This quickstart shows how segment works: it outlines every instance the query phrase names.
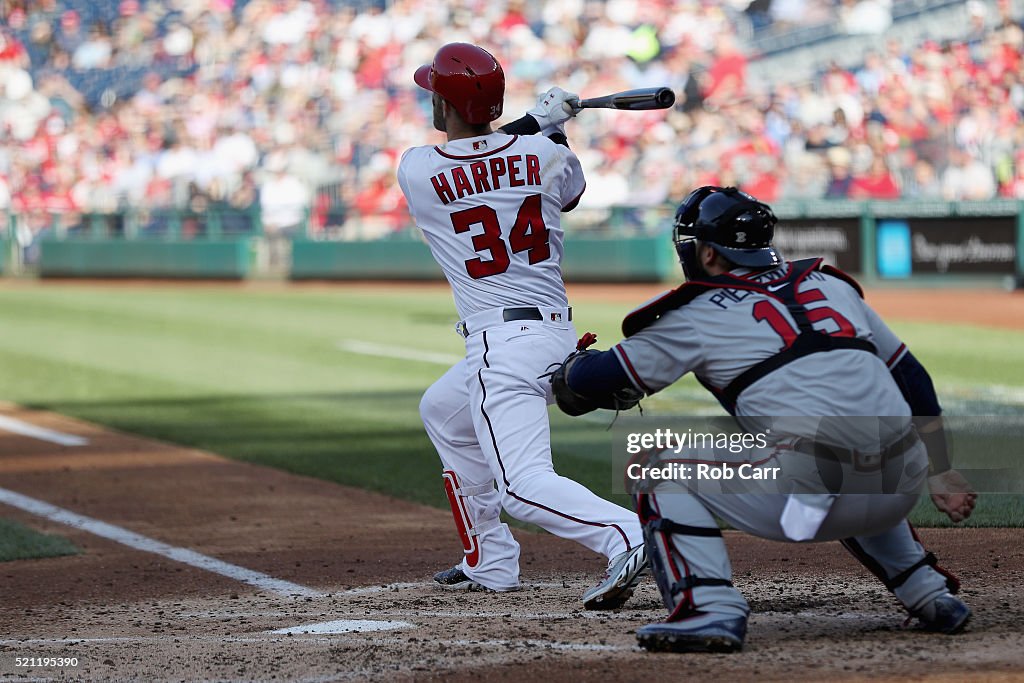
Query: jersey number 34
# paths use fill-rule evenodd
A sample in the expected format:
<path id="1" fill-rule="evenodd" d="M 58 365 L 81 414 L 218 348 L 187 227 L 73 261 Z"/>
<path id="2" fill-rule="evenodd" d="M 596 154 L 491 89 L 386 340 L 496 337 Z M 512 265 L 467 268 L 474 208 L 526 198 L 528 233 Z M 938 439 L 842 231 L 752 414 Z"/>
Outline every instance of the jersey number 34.
<path id="1" fill-rule="evenodd" d="M 451 218 L 455 233 L 460 234 L 470 231 L 472 225 L 480 224 L 484 232 L 472 236 L 472 246 L 477 253 L 489 252 L 490 260 L 475 257 L 465 261 L 467 273 L 475 280 L 503 273 L 509 268 L 511 261 L 509 246 L 512 253 L 526 252 L 529 264 L 535 264 L 550 258 L 549 232 L 543 221 L 540 193 L 526 197 L 519 208 L 515 222 L 508 236 L 508 244 L 503 240 L 498 214 L 491 206 L 481 205 L 453 213 Z"/>

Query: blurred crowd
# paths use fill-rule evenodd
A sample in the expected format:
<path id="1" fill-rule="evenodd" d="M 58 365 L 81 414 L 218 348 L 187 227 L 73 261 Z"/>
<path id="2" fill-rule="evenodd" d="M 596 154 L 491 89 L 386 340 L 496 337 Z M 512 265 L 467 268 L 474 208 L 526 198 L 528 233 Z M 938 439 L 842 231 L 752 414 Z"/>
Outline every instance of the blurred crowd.
<path id="1" fill-rule="evenodd" d="M 891 40 L 850 71 L 833 65 L 810 83 L 755 83 L 748 76 L 744 40 L 754 15 L 759 26 L 809 22 L 808 17 L 847 22 L 887 12 L 888 0 L 782 0 L 724 3 L 701 0 L 478 0 L 458 5 L 442 0 L 389 0 L 385 3 L 318 0 L 0 0 L 0 213 L 13 210 L 35 231 L 59 221 L 72 226 L 83 213 L 141 210 L 139 230 L 165 230 L 159 209 L 251 215 L 259 208 L 266 231 L 290 235 L 309 219 L 312 231 L 374 236 L 408 227 L 409 219 L 393 173 L 404 148 L 444 140 L 430 125 L 429 95 L 413 85 L 411 75 L 442 43 L 463 40 L 489 47 L 506 68 L 508 94 L 502 123 L 521 116 L 539 92 L 554 84 L 586 96 L 651 85 L 671 85 L 678 103 L 670 112 L 585 111 L 566 129 L 589 177 L 583 212 L 626 206 L 654 207 L 677 201 L 692 187 L 703 184 L 737 185 L 767 201 L 788 198 L 890 198 L 955 199 L 1024 198 L 1024 35 L 1006 0 L 993 7 L 975 1 L 961 42 L 906 44 Z M 234 222 L 235 230 L 250 230 L 253 223 Z"/>

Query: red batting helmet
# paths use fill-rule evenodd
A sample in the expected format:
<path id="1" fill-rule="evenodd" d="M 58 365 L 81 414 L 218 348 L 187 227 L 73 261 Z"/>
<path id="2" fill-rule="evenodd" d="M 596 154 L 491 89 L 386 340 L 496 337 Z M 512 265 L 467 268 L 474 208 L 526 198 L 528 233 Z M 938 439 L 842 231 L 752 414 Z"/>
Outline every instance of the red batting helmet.
<path id="1" fill-rule="evenodd" d="M 467 123 L 477 125 L 488 123 L 499 118 L 502 114 L 505 80 L 503 70 L 495 58 L 483 48 L 467 43 L 451 43 L 441 47 L 436 53 L 432 64 L 419 67 L 414 75 L 414 80 L 420 87 L 436 93 L 452 105 Z"/>

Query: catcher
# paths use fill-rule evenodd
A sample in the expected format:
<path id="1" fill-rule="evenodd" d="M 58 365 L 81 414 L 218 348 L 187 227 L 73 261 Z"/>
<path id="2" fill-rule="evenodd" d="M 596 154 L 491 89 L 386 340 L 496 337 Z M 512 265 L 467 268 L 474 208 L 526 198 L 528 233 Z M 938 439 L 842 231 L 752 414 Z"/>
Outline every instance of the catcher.
<path id="1" fill-rule="evenodd" d="M 578 350 L 551 377 L 559 408 L 573 416 L 601 407 L 627 408 L 691 372 L 744 427 L 771 415 L 772 437 L 766 448 L 745 450 L 741 466 L 757 473 L 778 467 L 784 478 L 731 493 L 720 483 L 674 479 L 639 488 L 635 496 L 652 569 L 669 614 L 666 621 L 637 630 L 640 646 L 652 651 L 735 651 L 743 648 L 749 605 L 731 583 L 731 569 L 715 515 L 735 528 L 765 538 L 789 542 L 838 540 L 881 581 L 924 629 L 951 635 L 963 630 L 972 613 L 956 596 L 960 582 L 925 551 L 906 518 L 926 482 L 935 506 L 956 523 L 971 515 L 977 494 L 948 462 L 937 397 L 927 371 L 865 302 L 855 280 L 818 259 L 784 262 L 772 245 L 776 219 L 770 207 L 738 189 L 707 186 L 691 192 L 675 213 L 675 246 L 688 282 L 631 313 L 623 323 L 625 339 L 605 352 Z M 688 451 L 679 456 L 693 462 L 722 454 Z"/>

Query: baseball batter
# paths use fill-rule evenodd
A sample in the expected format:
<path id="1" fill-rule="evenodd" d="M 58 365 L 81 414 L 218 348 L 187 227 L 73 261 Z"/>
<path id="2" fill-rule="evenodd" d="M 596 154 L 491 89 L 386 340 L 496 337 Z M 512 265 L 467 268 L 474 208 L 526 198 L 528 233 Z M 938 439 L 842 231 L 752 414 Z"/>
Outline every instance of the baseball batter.
<path id="1" fill-rule="evenodd" d="M 772 439 L 742 457 L 750 488 L 734 494 L 714 482 L 684 481 L 657 482 L 637 494 L 638 512 L 644 526 L 651 565 L 669 613 L 668 621 L 638 629 L 639 644 L 652 651 L 735 651 L 743 646 L 749 605 L 731 583 L 731 569 L 713 513 L 739 530 L 779 541 L 840 541 L 889 588 L 925 629 L 948 634 L 962 630 L 971 612 L 955 595 L 959 584 L 920 544 L 906 518 L 927 479 L 935 504 L 955 522 L 970 516 L 976 498 L 968 483 L 950 466 L 937 416 L 941 411 L 928 373 L 862 298 L 858 285 L 848 276 L 813 259 L 785 263 L 771 245 L 776 220 L 769 206 L 734 188 L 708 187 L 693 191 L 676 213 L 676 246 L 688 283 L 628 315 L 622 326 L 626 338 L 606 352 L 589 351 L 572 355 L 553 377 L 556 398 L 565 411 L 578 415 L 610 394 L 631 387 L 652 395 L 691 371 L 742 425 L 771 415 Z M 690 463 L 716 454 L 689 452 Z M 766 482 L 778 472 L 784 473 L 781 481 Z M 848 493 L 852 484 L 864 493 Z"/>
<path id="2" fill-rule="evenodd" d="M 578 542 L 610 559 L 607 575 L 582 597 L 588 609 L 615 609 L 628 599 L 646 564 L 642 531 L 634 513 L 604 500 L 576 482 L 556 474 L 552 465 L 547 407 L 554 400 L 545 374 L 577 344 L 560 266 L 564 245 L 559 213 L 574 208 L 586 186 L 579 160 L 567 145 L 562 124 L 573 115 L 576 96 L 553 87 L 525 117 L 494 132 L 490 123 L 502 115 L 505 76 L 492 54 L 474 45 L 455 43 L 440 47 L 432 63 L 418 69 L 413 80 L 432 93 L 434 127 L 448 135 L 446 145 L 409 148 L 401 159 L 397 177 L 413 217 L 450 284 L 460 320 L 455 330 L 465 338 L 466 356 L 428 389 L 419 405 L 424 425 L 442 461 L 444 483 L 465 555 L 459 564 L 433 577 L 444 588 L 507 591 L 519 587 L 519 545 L 498 515 L 503 508 L 513 517 Z"/>

